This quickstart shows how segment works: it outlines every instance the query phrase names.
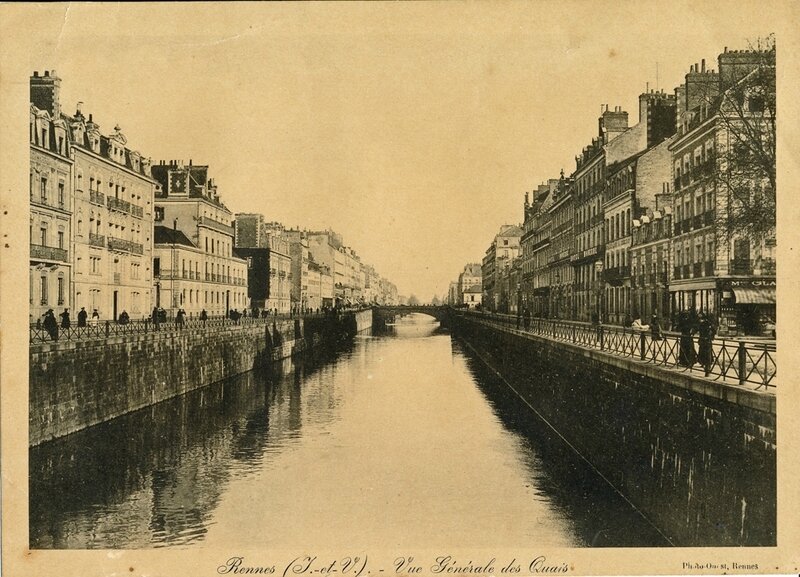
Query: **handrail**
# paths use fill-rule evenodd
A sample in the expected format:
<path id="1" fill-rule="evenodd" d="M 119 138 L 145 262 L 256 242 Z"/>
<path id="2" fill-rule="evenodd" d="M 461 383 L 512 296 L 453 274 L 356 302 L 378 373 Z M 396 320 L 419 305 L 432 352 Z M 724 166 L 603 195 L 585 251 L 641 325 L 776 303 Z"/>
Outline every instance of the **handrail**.
<path id="1" fill-rule="evenodd" d="M 682 335 L 674 332 L 662 331 L 660 339 L 654 339 L 652 332 L 614 326 L 598 325 L 583 322 L 538 318 L 530 319 L 526 329 L 524 319 L 511 315 L 484 312 L 478 313 L 461 310 L 454 314 L 471 317 L 481 322 L 505 329 L 542 336 L 554 340 L 570 342 L 581 347 L 600 350 L 607 353 L 631 358 L 668 369 L 677 369 L 723 382 L 767 391 L 776 387 L 776 342 L 772 340 L 758 340 L 715 338 L 701 344 L 701 339 L 695 335 Z"/>

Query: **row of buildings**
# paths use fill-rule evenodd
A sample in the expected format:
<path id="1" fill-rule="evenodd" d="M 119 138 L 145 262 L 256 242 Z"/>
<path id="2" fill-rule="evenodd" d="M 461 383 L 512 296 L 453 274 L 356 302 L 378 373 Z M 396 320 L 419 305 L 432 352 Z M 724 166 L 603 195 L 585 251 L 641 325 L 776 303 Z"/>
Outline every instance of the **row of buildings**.
<path id="1" fill-rule="evenodd" d="M 673 94 L 651 90 L 639 95 L 639 112 L 633 124 L 622 107 L 602 106 L 596 137 L 576 155 L 574 172 L 567 176 L 564 172 L 525 194 L 522 225 L 504 225 L 485 252 L 482 263 L 482 306 L 488 310 L 522 314 L 526 309 L 534 316 L 623 324 L 639 316 L 647 323 L 655 314 L 666 326 L 680 311 L 699 311 L 715 317 L 721 335 L 768 335 L 774 333 L 776 281 L 775 186 L 775 46 L 766 49 L 725 51 L 717 56 L 718 69 L 707 69 L 704 61 L 693 65 Z M 465 302 L 457 287 L 450 300 Z"/>
<path id="2" fill-rule="evenodd" d="M 60 108 L 60 80 L 52 70 L 30 77 L 30 238 L 29 295 L 32 320 L 51 308 L 98 310 L 101 318 L 115 320 L 125 310 L 132 319 L 149 315 L 154 306 L 173 312 L 182 307 L 191 316 L 204 310 L 210 315 L 224 315 L 233 309 L 305 310 L 364 303 L 397 303 L 397 289 L 342 243 L 342 237 L 330 231 L 318 232 L 286 229 L 258 214 L 235 214 L 223 204 L 208 166 L 173 160 L 154 163 L 130 147 L 119 125 L 104 132 L 90 114 L 84 115 L 81 102 L 71 116 Z"/>

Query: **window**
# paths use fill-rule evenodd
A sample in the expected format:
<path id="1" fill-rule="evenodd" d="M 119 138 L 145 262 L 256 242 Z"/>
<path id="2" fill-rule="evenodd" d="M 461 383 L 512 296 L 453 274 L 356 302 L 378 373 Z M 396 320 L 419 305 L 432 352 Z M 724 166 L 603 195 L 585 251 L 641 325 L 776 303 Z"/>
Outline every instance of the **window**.
<path id="1" fill-rule="evenodd" d="M 40 285 L 41 305 L 48 305 L 48 293 L 47 276 L 43 274 L 40 278 Z"/>
<path id="2" fill-rule="evenodd" d="M 62 231 L 58 231 L 57 234 L 58 248 L 60 249 L 64 249 L 64 232 Z"/>
<path id="3" fill-rule="evenodd" d="M 47 179 L 44 177 L 41 178 L 40 188 L 40 192 L 41 202 L 43 203 L 47 203 Z"/>
<path id="4" fill-rule="evenodd" d="M 47 229 L 46 225 L 43 224 L 40 229 L 40 246 L 47 246 Z"/>
<path id="5" fill-rule="evenodd" d="M 57 279 L 57 287 L 58 305 L 63 305 L 65 301 L 64 296 L 64 278 L 60 276 Z"/>

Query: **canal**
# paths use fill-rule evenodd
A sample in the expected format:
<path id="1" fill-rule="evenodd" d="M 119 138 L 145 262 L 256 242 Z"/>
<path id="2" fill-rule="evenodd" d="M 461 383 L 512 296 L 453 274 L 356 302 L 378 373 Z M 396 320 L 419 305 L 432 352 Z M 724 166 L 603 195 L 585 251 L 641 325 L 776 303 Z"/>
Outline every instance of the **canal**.
<path id="1" fill-rule="evenodd" d="M 342 349 L 276 365 L 267 371 L 252 372 L 30 449 L 30 543 L 32 548 L 143 548 L 171 546 L 289 548 L 310 544 L 328 549 L 406 547 L 505 548 L 666 545 L 659 533 L 538 418 L 463 344 L 422 314 L 402 318 L 382 335 L 360 335 Z"/>

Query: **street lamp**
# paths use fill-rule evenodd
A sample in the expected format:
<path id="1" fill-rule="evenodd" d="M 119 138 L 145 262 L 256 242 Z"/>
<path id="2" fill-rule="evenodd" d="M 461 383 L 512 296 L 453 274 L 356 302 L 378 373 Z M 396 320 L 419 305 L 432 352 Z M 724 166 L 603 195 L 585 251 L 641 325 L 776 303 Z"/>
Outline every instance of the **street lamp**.
<path id="1" fill-rule="evenodd" d="M 174 317 L 174 308 L 176 304 L 176 297 L 174 287 L 175 277 L 177 273 L 176 252 L 176 240 L 177 222 L 178 218 L 176 217 L 173 222 L 172 248 L 171 255 L 171 272 L 170 276 L 171 280 L 170 283 L 171 303 L 170 312 L 173 319 Z"/>

